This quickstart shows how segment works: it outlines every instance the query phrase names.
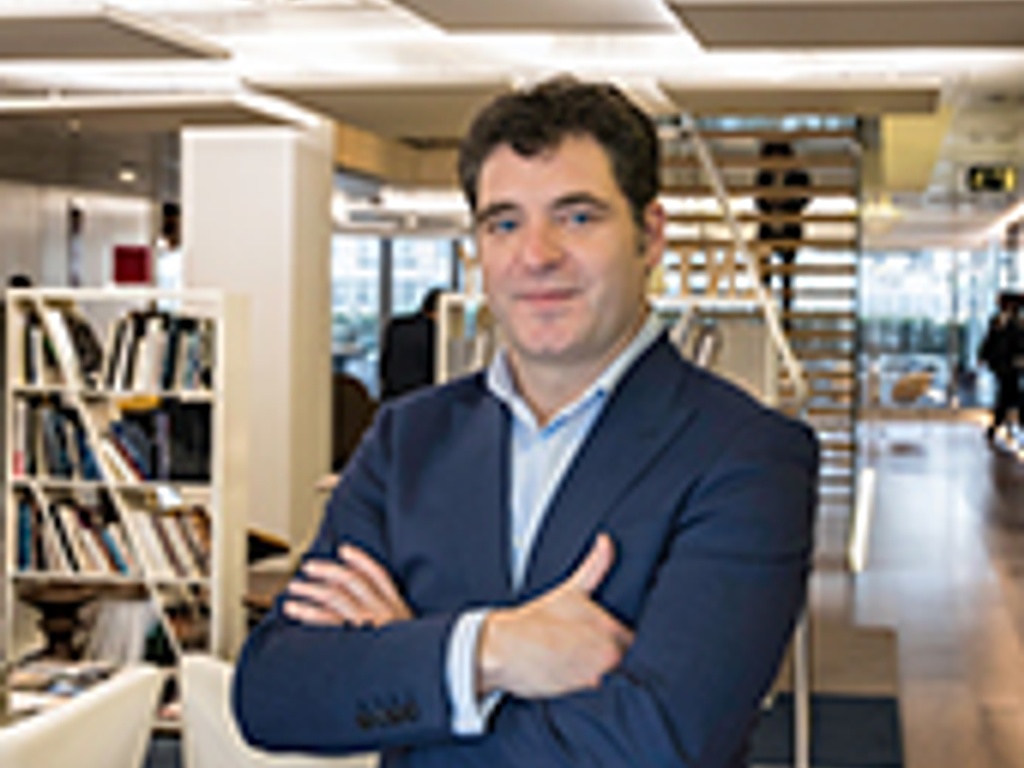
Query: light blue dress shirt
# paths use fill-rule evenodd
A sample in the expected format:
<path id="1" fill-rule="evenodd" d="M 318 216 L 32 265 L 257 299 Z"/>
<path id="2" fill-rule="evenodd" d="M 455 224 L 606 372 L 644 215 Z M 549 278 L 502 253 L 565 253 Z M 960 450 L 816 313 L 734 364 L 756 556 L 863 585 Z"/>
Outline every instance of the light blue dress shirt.
<path id="1" fill-rule="evenodd" d="M 580 397 L 562 409 L 545 425 L 540 425 L 529 406 L 516 389 L 506 354 L 500 350 L 487 370 L 487 385 L 491 393 L 508 407 L 512 416 L 511 435 L 511 550 L 512 583 L 517 590 L 521 587 L 537 533 L 541 526 L 551 499 L 614 388 L 633 363 L 655 341 L 662 329 L 661 323 L 652 312 L 639 332 Z M 501 697 L 497 692 L 480 703 L 476 694 L 475 659 L 480 630 L 489 609 L 481 609 L 464 613 L 456 622 L 449 643 L 446 666 L 449 697 L 453 707 L 452 728 L 456 735 L 479 735 L 485 731 L 487 717 Z"/>

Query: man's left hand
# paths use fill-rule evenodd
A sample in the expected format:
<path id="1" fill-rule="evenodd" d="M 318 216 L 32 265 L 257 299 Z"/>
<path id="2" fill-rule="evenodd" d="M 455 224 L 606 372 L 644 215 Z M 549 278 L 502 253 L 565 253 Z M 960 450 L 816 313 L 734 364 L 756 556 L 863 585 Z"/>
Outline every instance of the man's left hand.
<path id="1" fill-rule="evenodd" d="M 347 544 L 339 547 L 337 561 L 309 560 L 301 567 L 306 580 L 294 579 L 288 586 L 289 599 L 284 603 L 284 612 L 290 618 L 303 623 L 324 626 L 345 624 L 380 627 L 394 622 L 413 618 L 412 613 L 387 571 L 370 556 L 357 547 Z"/>

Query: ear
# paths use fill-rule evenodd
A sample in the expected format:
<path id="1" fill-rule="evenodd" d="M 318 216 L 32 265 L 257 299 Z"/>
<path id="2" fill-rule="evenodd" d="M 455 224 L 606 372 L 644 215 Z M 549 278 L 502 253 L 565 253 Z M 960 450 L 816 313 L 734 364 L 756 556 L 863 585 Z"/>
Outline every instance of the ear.
<path id="1" fill-rule="evenodd" d="M 645 208 L 643 216 L 643 224 L 638 239 L 638 251 L 648 270 L 652 269 L 662 258 L 665 248 L 665 212 L 659 201 L 654 200 Z"/>

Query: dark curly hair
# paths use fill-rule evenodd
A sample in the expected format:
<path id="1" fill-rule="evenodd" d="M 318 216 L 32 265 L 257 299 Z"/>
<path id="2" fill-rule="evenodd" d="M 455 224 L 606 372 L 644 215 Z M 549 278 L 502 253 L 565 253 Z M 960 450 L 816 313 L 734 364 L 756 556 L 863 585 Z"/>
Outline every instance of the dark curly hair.
<path id="1" fill-rule="evenodd" d="M 493 151 L 503 145 L 508 145 L 520 156 L 528 158 L 558 146 L 567 136 L 590 136 L 600 144 L 609 158 L 617 184 L 630 203 L 634 219 L 642 226 L 644 210 L 659 192 L 659 145 L 655 128 L 649 117 L 616 87 L 610 84 L 585 83 L 569 76 L 558 76 L 526 90 L 501 95 L 480 111 L 462 141 L 459 152 L 458 169 L 460 184 L 472 211 L 477 209 L 477 188 L 481 167 Z"/>

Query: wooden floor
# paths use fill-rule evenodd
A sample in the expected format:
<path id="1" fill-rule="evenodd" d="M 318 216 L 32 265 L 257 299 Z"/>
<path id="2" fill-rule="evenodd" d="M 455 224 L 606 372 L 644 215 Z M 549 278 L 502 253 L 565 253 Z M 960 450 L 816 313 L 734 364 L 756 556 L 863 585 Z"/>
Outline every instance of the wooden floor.
<path id="1" fill-rule="evenodd" d="M 979 423 L 932 421 L 866 424 L 863 464 L 877 468 L 877 491 L 867 568 L 854 577 L 840 566 L 846 516 L 824 512 L 821 523 L 819 560 L 811 592 L 816 625 L 830 628 L 815 633 L 816 688 L 899 693 L 904 732 L 905 768 L 1024 768 L 1024 460 L 988 446 Z"/>

